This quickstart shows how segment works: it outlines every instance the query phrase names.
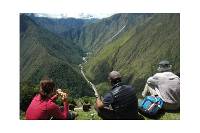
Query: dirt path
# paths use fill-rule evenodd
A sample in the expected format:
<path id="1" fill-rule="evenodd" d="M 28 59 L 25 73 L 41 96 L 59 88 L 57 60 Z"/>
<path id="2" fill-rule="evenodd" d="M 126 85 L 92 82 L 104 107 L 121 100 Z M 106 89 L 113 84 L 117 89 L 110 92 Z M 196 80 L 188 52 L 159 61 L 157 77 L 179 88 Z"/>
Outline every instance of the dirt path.
<path id="1" fill-rule="evenodd" d="M 90 84 L 95 94 L 94 93 L 95 97 L 99 97 L 99 95 L 96 88 L 94 84 L 88 80 L 84 73 L 83 68 L 84 67 L 80 64 L 79 63 L 80 70 L 81 68 L 81 73 L 86 81 Z"/>

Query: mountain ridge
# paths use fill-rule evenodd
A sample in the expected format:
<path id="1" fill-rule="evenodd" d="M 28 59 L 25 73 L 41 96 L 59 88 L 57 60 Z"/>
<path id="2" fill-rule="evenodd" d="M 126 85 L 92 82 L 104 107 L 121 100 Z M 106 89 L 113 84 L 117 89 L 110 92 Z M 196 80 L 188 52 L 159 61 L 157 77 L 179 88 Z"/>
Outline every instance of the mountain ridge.
<path id="1" fill-rule="evenodd" d="M 72 41 L 67 41 L 54 34 L 43 28 L 37 24 L 30 18 L 23 14 L 20 17 L 20 46 L 20 82 L 30 82 L 38 85 L 41 79 L 46 76 L 54 80 L 58 87 L 69 89 L 71 92 L 72 96 L 77 97 L 87 95 L 91 95 L 93 91 L 90 91 L 90 86 L 83 79 L 79 70 L 78 64 L 82 63 L 82 50 L 76 47 L 78 46 L 74 46 Z M 78 81 L 80 84 L 75 86 Z"/>
<path id="2" fill-rule="evenodd" d="M 172 62 L 174 73 L 180 73 L 180 14 L 157 14 L 139 13 L 135 14 L 131 13 L 121 13 L 89 23 L 85 25 L 79 25 L 76 27 L 77 22 L 71 27 L 64 29 L 60 32 L 50 31 L 51 27 L 46 27 L 35 18 L 33 21 L 39 26 L 51 32 L 61 40 L 68 43 L 70 45 L 58 45 L 57 53 L 55 46 L 50 43 L 46 43 L 44 50 L 49 51 L 43 53 L 48 53 L 50 60 L 56 60 L 76 69 L 74 70 L 79 72 L 77 64 L 82 63 L 82 57 L 86 56 L 85 52 L 90 52 L 88 59 L 88 63 L 83 65 L 86 76 L 100 88 L 106 88 L 105 83 L 109 72 L 113 70 L 119 70 L 124 76 L 124 82 L 135 85 L 138 90 L 140 91 L 145 82 L 146 78 L 156 72 L 156 66 L 159 60 L 166 59 Z M 50 39 L 52 43 L 57 37 L 49 35 L 46 40 Z M 74 54 L 70 54 L 73 50 L 78 53 L 75 59 Z M 47 21 L 51 22 L 49 18 L 44 20 Z M 58 44 L 62 44 L 62 42 L 58 41 Z M 66 61 L 65 57 L 69 58 Z M 56 59 L 52 58 L 56 56 Z"/>
<path id="3" fill-rule="evenodd" d="M 101 88 L 110 88 L 105 84 L 107 77 L 108 73 L 113 70 L 118 70 L 124 77 L 124 82 L 134 85 L 138 90 L 139 93 L 144 86 L 145 82 L 147 78 L 156 72 L 157 68 L 157 64 L 162 60 L 168 60 L 172 63 L 173 67 L 173 71 L 176 73 L 180 73 L 180 18 L 179 14 L 154 14 L 142 22 L 137 24 L 123 33 L 121 35 L 105 45 L 102 49 L 96 51 L 89 57 L 88 64 L 85 64 L 86 71 L 85 69 L 86 74 L 90 79 L 92 81 Z"/>

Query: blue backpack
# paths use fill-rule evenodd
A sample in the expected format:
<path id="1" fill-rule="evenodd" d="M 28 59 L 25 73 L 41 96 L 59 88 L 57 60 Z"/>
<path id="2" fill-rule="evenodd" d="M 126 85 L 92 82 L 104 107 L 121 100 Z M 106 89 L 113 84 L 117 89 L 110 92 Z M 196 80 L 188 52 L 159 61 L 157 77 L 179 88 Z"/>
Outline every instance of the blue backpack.
<path id="1" fill-rule="evenodd" d="M 141 111 L 142 110 L 145 114 L 146 113 L 150 115 L 154 115 L 158 113 L 157 112 L 163 107 L 164 102 L 160 97 L 156 96 L 148 96 L 143 99 L 145 100 L 143 100 L 139 103 L 139 107 Z"/>

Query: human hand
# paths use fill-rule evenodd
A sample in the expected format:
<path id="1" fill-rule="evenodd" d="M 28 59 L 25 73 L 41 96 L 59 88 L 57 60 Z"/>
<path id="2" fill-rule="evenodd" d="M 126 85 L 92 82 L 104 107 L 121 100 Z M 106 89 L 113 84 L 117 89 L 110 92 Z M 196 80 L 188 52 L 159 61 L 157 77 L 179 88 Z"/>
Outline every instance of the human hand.
<path id="1" fill-rule="evenodd" d="M 68 96 L 68 94 L 63 92 L 62 91 L 61 98 L 63 102 L 67 102 Z"/>
<path id="2" fill-rule="evenodd" d="M 61 89 L 57 89 L 56 92 L 57 95 L 61 96 L 63 92 L 62 91 Z"/>
<path id="3" fill-rule="evenodd" d="M 61 99 L 63 102 L 67 100 L 68 96 L 68 94 L 64 92 L 60 89 L 57 89 L 56 91 L 57 95 L 61 97 Z"/>
<path id="4" fill-rule="evenodd" d="M 99 108 L 100 108 L 104 107 L 104 105 L 100 98 L 97 98 L 96 101 L 96 107 Z"/>

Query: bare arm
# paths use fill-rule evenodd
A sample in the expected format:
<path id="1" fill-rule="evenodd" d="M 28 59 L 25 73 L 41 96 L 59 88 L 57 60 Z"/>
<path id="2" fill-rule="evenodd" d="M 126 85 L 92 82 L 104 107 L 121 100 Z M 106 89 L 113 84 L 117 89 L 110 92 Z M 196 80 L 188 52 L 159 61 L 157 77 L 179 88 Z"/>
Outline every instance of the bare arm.
<path id="1" fill-rule="evenodd" d="M 99 98 L 97 98 L 96 101 L 96 108 L 103 108 L 104 106 L 104 105 L 101 99 Z"/>

